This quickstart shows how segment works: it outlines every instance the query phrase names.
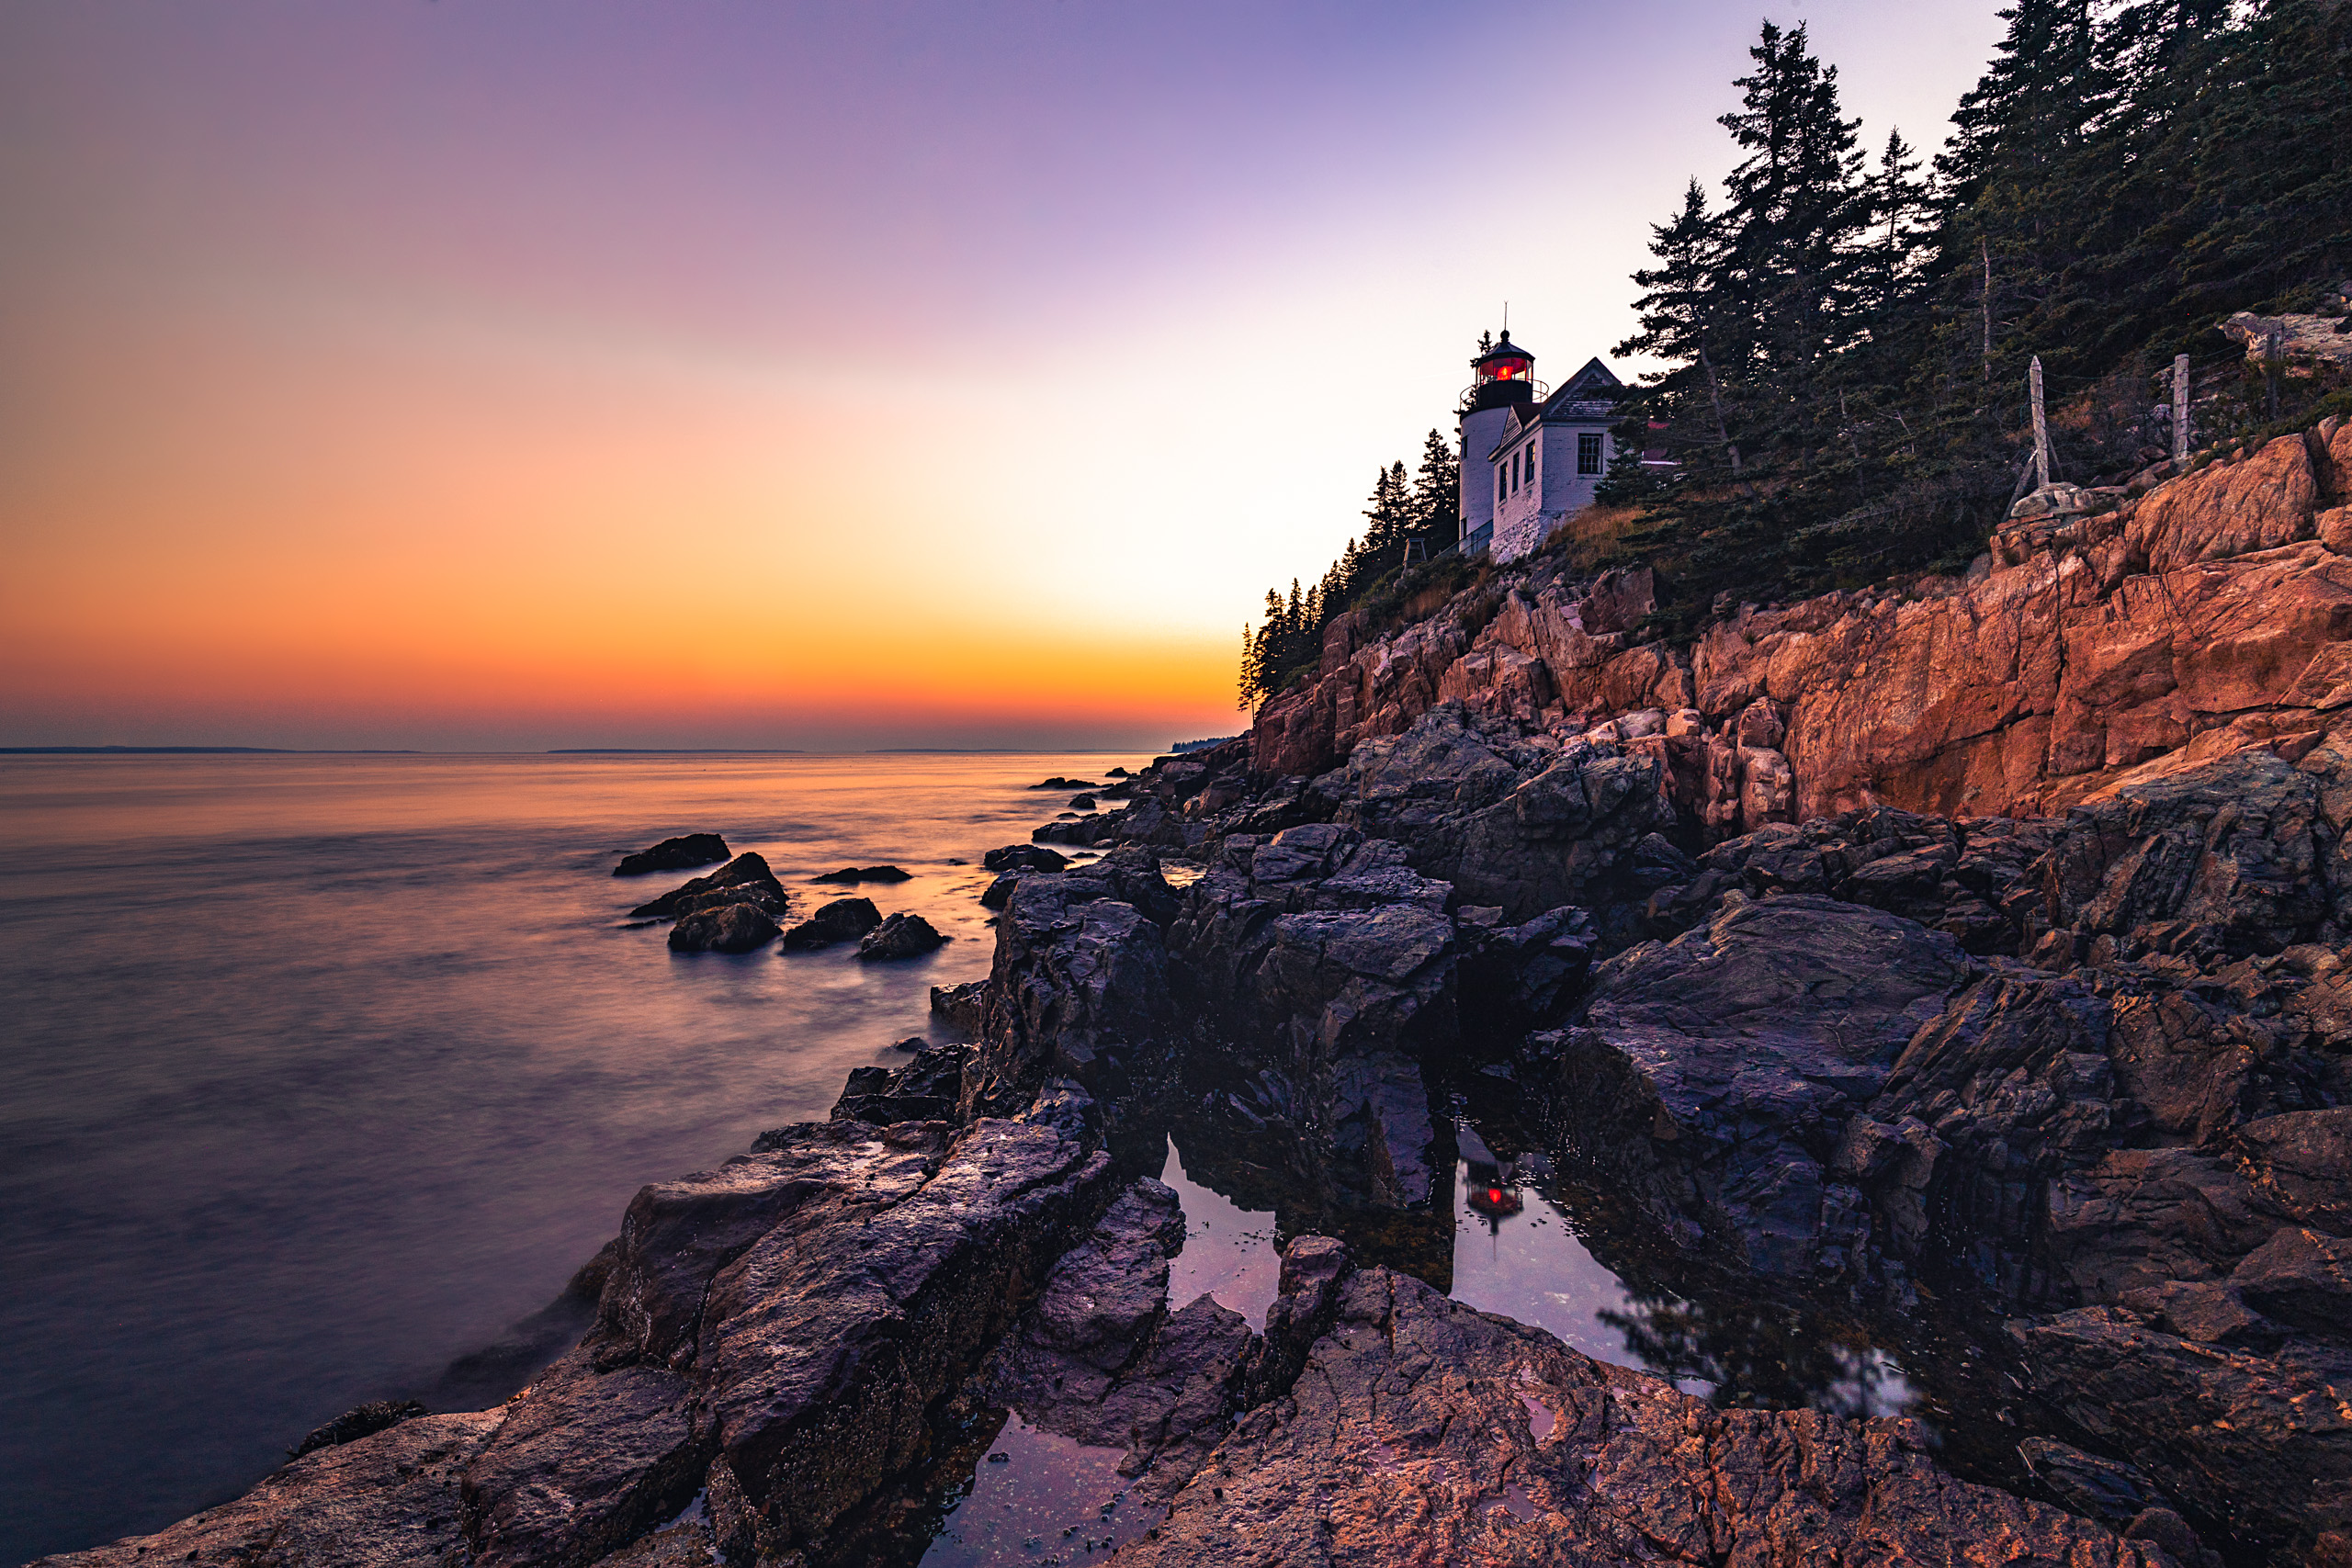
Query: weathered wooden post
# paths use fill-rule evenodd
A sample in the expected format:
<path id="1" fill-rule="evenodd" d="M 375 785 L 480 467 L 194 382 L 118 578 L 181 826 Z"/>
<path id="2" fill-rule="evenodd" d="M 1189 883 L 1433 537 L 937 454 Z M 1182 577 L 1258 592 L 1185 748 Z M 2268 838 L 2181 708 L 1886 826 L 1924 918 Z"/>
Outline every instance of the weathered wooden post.
<path id="1" fill-rule="evenodd" d="M 2278 386 L 2279 362 L 2283 355 L 2284 324 L 2274 324 L 2267 331 L 2265 346 L 2265 372 L 2268 419 L 2275 423 L 2278 418 Z"/>
<path id="2" fill-rule="evenodd" d="M 2051 481 L 2051 463 L 2044 409 L 2043 374 L 2039 356 L 2035 355 L 2030 362 L 2030 385 L 2037 489 L 2046 489 Z"/>
<path id="3" fill-rule="evenodd" d="M 2172 456 L 2176 461 L 2186 460 L 2189 448 L 2188 410 L 2189 406 L 2189 355 L 2178 353 L 2175 358 L 2172 374 Z"/>

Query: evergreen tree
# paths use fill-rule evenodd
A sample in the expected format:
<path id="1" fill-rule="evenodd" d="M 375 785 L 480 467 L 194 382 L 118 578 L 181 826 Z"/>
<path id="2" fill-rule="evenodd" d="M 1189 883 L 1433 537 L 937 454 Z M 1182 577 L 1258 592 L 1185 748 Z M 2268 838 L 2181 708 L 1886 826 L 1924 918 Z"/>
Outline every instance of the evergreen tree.
<path id="1" fill-rule="evenodd" d="M 1635 306 L 1640 330 L 1612 348 L 1616 355 L 1643 354 L 1668 361 L 1669 368 L 1646 375 L 1643 389 L 1623 404 L 1627 418 L 1617 432 L 1620 446 L 1646 447 L 1652 420 L 1665 423 L 1668 440 L 1693 471 L 1720 468 L 1720 473 L 1736 479 L 1741 472 L 1740 450 L 1731 433 L 1733 389 L 1725 385 L 1718 317 L 1727 299 L 1716 292 L 1721 259 L 1721 225 L 1708 210 L 1705 192 L 1694 176 L 1687 186 L 1682 209 L 1666 224 L 1653 226 L 1650 251 L 1660 265 L 1634 274 L 1634 282 L 1644 290 Z"/>
<path id="2" fill-rule="evenodd" d="M 1919 272 L 1932 213 L 1931 192 L 1927 183 L 1916 177 L 1922 165 L 1915 148 L 1906 143 L 1898 129 L 1892 130 L 1870 182 L 1871 231 L 1864 272 L 1863 301 L 1874 322 L 1873 336 L 1886 335 L 1877 325 L 1900 310 Z"/>
<path id="3" fill-rule="evenodd" d="M 1374 487 L 1363 514 L 1370 524 L 1363 536 L 1363 550 L 1376 575 L 1394 569 L 1401 562 L 1404 540 L 1415 530 L 1413 494 L 1401 459 L 1377 471 Z"/>
<path id="4" fill-rule="evenodd" d="M 1860 333 L 1860 276 L 1857 244 L 1871 216 L 1857 139 L 1859 123 L 1841 115 L 1835 71 L 1812 56 L 1803 25 L 1785 34 L 1767 21 L 1750 52 L 1757 69 L 1734 83 L 1744 90 L 1741 107 L 1719 119 L 1747 155 L 1727 178 L 1728 209 L 1712 280 L 1740 312 L 1725 351 L 1734 380 L 1743 381 L 1756 456 L 1800 465 L 1824 446 L 1824 430 L 1839 423 L 1824 379 L 1831 358 Z"/>
<path id="5" fill-rule="evenodd" d="M 1461 465 L 1453 446 L 1435 428 L 1427 433 L 1421 460 L 1413 480 L 1408 504 L 1411 516 L 1410 533 L 1422 536 L 1431 553 L 1453 542 L 1459 531 Z"/>

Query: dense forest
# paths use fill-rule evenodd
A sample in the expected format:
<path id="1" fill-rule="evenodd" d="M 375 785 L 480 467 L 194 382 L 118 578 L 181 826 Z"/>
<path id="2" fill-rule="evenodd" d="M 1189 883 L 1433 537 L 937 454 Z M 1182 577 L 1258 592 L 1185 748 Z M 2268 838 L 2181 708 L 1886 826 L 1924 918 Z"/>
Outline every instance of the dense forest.
<path id="1" fill-rule="evenodd" d="M 1715 198 L 1695 176 L 1652 235 L 1653 265 L 1635 274 L 1639 329 L 1613 350 L 1662 362 L 1622 403 L 1619 447 L 1667 446 L 1679 466 L 1661 473 L 1622 465 L 1602 496 L 1640 514 L 1591 564 L 1640 560 L 1657 569 L 1667 599 L 1653 633 L 1687 633 L 1728 598 L 1783 599 L 1909 572 L 1964 568 L 2020 490 L 2030 442 L 2026 365 L 2041 358 L 2052 412 L 2057 477 L 2083 484 L 2118 479 L 2165 455 L 2164 380 L 2177 352 L 2190 355 L 2198 387 L 2197 443 L 2207 447 L 2308 423 L 2321 405 L 2352 406 L 2339 378 L 2249 364 L 2245 344 L 2216 330 L 2233 311 L 2343 313 L 2352 264 L 2352 0 L 2018 0 L 1989 69 L 1952 111 L 1948 145 L 1926 160 L 1895 130 L 1869 141 L 1841 109 L 1837 69 L 1815 57 L 1806 29 L 1762 26 L 1737 110 L 1722 117 L 1736 161 Z M 1245 637 L 1240 696 L 1248 706 L 1310 669 L 1324 621 L 1396 589 L 1405 569 L 1398 516 L 1448 540 L 1399 467 L 1382 475 L 1374 526 L 1311 592 L 1269 595 L 1264 623 Z"/>

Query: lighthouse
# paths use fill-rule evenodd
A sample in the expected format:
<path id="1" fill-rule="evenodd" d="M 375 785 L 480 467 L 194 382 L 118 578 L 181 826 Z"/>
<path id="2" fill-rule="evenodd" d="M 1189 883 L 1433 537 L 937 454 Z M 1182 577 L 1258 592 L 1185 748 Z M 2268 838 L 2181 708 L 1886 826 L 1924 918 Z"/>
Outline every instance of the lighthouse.
<path id="1" fill-rule="evenodd" d="M 1487 551 L 1497 563 L 1516 559 L 1539 547 L 1559 524 L 1591 502 L 1616 454 L 1612 430 L 1623 383 L 1598 357 L 1591 359 L 1555 392 L 1532 378 L 1534 355 L 1511 342 L 1508 333 L 1471 361 L 1476 379 L 1462 395 L 1458 412 L 1461 434 L 1460 547 L 1465 555 Z"/>
<path id="2" fill-rule="evenodd" d="M 1496 493 L 1487 460 L 1514 423 L 1513 411 L 1531 407 L 1544 389 L 1532 378 L 1535 355 L 1512 343 L 1507 328 L 1498 343 L 1470 361 L 1476 379 L 1464 392 L 1459 405 L 1461 546 L 1467 553 L 1486 544 L 1494 522 Z"/>

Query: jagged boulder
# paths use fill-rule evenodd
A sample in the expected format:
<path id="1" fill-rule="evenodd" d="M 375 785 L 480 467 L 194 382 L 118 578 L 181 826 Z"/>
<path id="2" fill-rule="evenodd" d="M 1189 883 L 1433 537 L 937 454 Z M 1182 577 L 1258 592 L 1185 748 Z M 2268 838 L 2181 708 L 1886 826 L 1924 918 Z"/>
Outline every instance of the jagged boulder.
<path id="1" fill-rule="evenodd" d="M 708 876 L 690 880 L 673 890 L 630 910 L 630 917 L 679 919 L 690 914 L 718 909 L 733 905 L 747 905 L 776 921 L 785 915 L 788 897 L 763 857 L 748 851 Z"/>
<path id="2" fill-rule="evenodd" d="M 990 850 L 983 856 L 982 868 L 993 872 L 1025 870 L 1057 872 L 1066 869 L 1069 863 L 1068 860 L 1052 851 L 1035 844 L 1013 844 Z"/>
<path id="3" fill-rule="evenodd" d="M 1595 1362 L 1542 1332 L 1453 1303 L 1416 1280 L 1374 1267 L 1337 1282 L 1329 1317 L 1283 1394 L 1244 1415 L 1149 1537 L 1125 1546 L 1117 1561 L 1153 1568 L 1240 1563 L 1417 1562 L 1588 1567 L 1658 1562 L 1949 1561 L 1956 1548 L 1983 1562 L 2038 1561 L 2113 1568 L 2176 1568 L 2174 1560 L 2059 1509 L 1955 1480 L 1937 1465 L 1929 1435 L 1913 1421 L 1849 1421 L 1808 1411 L 1717 1410 L 1656 1377 Z"/>
<path id="4" fill-rule="evenodd" d="M 881 913 L 870 899 L 854 897 L 834 900 L 820 908 L 810 919 L 797 925 L 785 933 L 783 944 L 787 951 L 804 951 L 852 941 L 859 941 L 884 922 Z"/>
<path id="5" fill-rule="evenodd" d="M 1729 896 L 1710 923 L 1669 942 L 1642 944 L 1600 966 L 1582 1021 L 1556 1042 L 1562 1103 L 1577 1120 L 1568 1135 L 1584 1157 L 1624 1181 L 1628 1193 L 1668 1221 L 1693 1221 L 1762 1272 L 1810 1276 L 1818 1262 L 1828 1169 L 1848 1120 L 1879 1094 L 1909 1039 L 1973 976 L 1973 964 L 1951 939 L 1897 917 L 1815 896 L 1792 895 L 1756 901 Z"/>
<path id="6" fill-rule="evenodd" d="M 965 1076 L 963 1113 L 1001 1113 L 1023 1107 L 1048 1078 L 1069 1077 L 1096 1091 L 1108 1073 L 1149 1075 L 1165 1067 L 1182 1032 L 1171 993 L 1164 935 L 1154 916 L 1171 914 L 1175 901 L 1148 850 L 1125 849 L 1077 872 L 1027 874 L 1012 890 L 998 929 L 997 945 L 979 1021 L 980 1051 Z"/>
<path id="7" fill-rule="evenodd" d="M 1123 1473 L 1142 1475 L 1148 1497 L 1164 1497 L 1189 1479 L 1229 1421 L 1255 1337 L 1241 1316 L 1204 1295 L 1172 1314 L 1167 1309 L 1168 1261 L 1182 1246 L 1184 1223 L 1173 1191 L 1148 1178 L 1123 1192 L 1091 1235 L 1057 1262 L 1037 1300 L 975 1381 L 989 1401 L 1010 1406 L 1033 1425 L 1097 1447 L 1124 1450 Z"/>
<path id="8" fill-rule="evenodd" d="M 936 950 L 948 940 L 920 915 L 909 912 L 893 912 L 862 939 L 855 956 L 865 962 L 885 962 L 920 956 Z"/>
<path id="9" fill-rule="evenodd" d="M 753 951 L 779 936 L 781 928 L 763 908 L 749 903 L 728 903 L 718 907 L 695 910 L 682 917 L 668 934 L 667 944 L 672 951 L 684 953 L 709 952 L 741 953 Z"/>
<path id="10" fill-rule="evenodd" d="M 905 1122 L 953 1120 L 960 1096 L 963 1069 L 973 1053 L 969 1044 L 919 1044 L 911 1059 L 896 1070 L 878 1066 L 854 1068 L 831 1113 L 833 1120 L 853 1120 L 884 1125 Z"/>

